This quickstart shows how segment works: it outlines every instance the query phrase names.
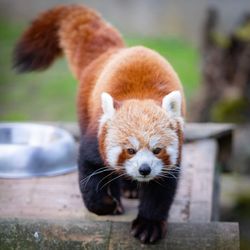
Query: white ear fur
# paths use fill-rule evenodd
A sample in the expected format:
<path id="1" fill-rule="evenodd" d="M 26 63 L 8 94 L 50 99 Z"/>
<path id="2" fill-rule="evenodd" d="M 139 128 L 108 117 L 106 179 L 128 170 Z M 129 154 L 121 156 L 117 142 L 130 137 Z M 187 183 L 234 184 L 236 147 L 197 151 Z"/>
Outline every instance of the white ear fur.
<path id="1" fill-rule="evenodd" d="M 171 116 L 176 117 L 180 117 L 181 115 L 181 109 L 182 97 L 180 91 L 172 91 L 172 92 L 165 96 L 162 101 L 162 108 L 164 108 Z"/>
<path id="2" fill-rule="evenodd" d="M 104 115 L 105 115 L 110 118 L 114 115 L 115 112 L 114 103 L 113 99 L 111 95 L 105 92 L 104 91 L 101 95 L 102 108 L 103 110 Z"/>

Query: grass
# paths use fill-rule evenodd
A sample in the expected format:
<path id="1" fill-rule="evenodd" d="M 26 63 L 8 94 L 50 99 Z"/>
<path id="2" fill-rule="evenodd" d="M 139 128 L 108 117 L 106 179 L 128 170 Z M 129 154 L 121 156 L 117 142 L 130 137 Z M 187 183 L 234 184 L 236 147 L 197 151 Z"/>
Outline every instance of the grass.
<path id="1" fill-rule="evenodd" d="M 0 19 L 0 76 L 0 121 L 19 121 L 28 120 L 45 121 L 43 120 L 53 121 L 60 120 L 65 121 L 67 120 L 72 121 L 76 120 L 75 100 L 77 84 L 72 76 L 64 59 L 57 60 L 49 70 L 42 72 L 17 75 L 11 68 L 11 58 L 13 47 L 27 25 L 8 22 Z M 151 38 L 135 37 L 137 38 L 126 37 L 125 40 L 129 46 L 138 45 L 142 45 L 154 49 L 167 58 L 177 71 L 184 86 L 188 101 L 191 98 L 199 82 L 199 73 L 198 68 L 199 58 L 197 50 L 188 43 L 180 39 L 166 38 Z"/>

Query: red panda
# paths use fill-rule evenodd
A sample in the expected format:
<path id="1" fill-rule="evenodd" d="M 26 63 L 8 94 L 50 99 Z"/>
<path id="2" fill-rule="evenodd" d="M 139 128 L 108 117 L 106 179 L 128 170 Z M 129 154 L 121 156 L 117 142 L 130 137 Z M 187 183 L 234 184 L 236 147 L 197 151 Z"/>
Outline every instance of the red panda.
<path id="1" fill-rule="evenodd" d="M 77 109 L 81 134 L 81 140 L 78 164 L 79 168 L 79 184 L 85 206 L 92 212 L 100 215 L 109 214 L 119 214 L 123 212 L 120 196 L 122 186 L 127 191 L 133 191 L 134 187 L 128 187 L 135 182 L 140 182 L 139 197 L 140 201 L 138 217 L 132 223 L 132 234 L 144 243 L 152 243 L 162 238 L 166 230 L 166 219 L 176 191 L 180 166 L 183 137 L 183 118 L 185 114 L 185 101 L 182 86 L 176 73 L 168 61 L 156 52 L 142 46 L 127 48 L 120 35 L 111 25 L 107 23 L 94 11 L 78 5 L 56 7 L 40 15 L 23 35 L 17 44 L 14 53 L 14 67 L 21 72 L 46 69 L 55 59 L 63 53 L 67 59 L 71 70 L 79 83 L 77 102 Z M 125 177 L 127 184 L 123 186 L 121 177 Z"/>

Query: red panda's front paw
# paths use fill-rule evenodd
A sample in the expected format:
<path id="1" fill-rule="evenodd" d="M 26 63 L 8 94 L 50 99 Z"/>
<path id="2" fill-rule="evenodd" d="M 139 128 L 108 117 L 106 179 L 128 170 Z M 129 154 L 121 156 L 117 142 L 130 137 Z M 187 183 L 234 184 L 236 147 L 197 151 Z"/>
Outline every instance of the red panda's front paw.
<path id="1" fill-rule="evenodd" d="M 149 220 L 139 216 L 133 221 L 132 225 L 131 234 L 135 237 L 139 239 L 142 243 L 154 243 L 160 239 L 163 238 L 166 232 L 166 221 L 164 220 Z"/>
<path id="2" fill-rule="evenodd" d="M 103 208 L 106 207 L 107 214 L 120 215 L 124 213 L 124 209 L 121 202 L 114 197 L 109 194 L 108 195 L 103 197 L 102 204 L 103 204 L 102 206 Z"/>
<path id="3" fill-rule="evenodd" d="M 97 196 L 89 195 L 92 193 L 88 192 L 90 193 L 83 195 L 84 202 L 86 207 L 89 211 L 98 215 L 119 215 L 124 213 L 124 209 L 120 200 L 112 195 L 110 192 L 106 193 L 104 191 L 101 195 Z"/>

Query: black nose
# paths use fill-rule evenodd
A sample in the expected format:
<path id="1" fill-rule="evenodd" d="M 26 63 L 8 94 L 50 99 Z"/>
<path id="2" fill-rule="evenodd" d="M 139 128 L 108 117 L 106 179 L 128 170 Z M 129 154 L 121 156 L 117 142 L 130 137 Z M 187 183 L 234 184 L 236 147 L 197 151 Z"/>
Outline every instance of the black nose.
<path id="1" fill-rule="evenodd" d="M 144 176 L 146 176 L 150 174 L 151 170 L 150 166 L 149 165 L 144 163 L 145 164 L 142 164 L 139 168 L 139 173 Z"/>

